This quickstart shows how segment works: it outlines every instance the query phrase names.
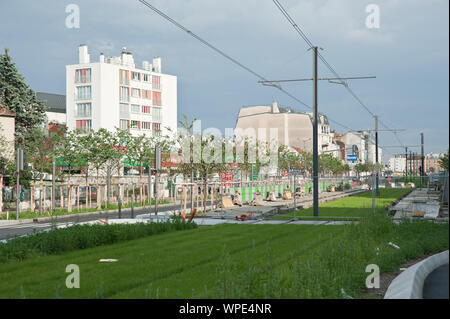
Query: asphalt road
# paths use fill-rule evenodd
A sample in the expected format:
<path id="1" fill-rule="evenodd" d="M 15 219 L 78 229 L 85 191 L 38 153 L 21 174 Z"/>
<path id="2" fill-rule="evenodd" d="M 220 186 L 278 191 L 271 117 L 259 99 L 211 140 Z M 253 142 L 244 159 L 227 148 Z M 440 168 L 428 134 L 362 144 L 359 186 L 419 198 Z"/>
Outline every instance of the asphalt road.
<path id="1" fill-rule="evenodd" d="M 449 263 L 441 266 L 436 269 L 430 274 L 429 274 L 424 283 L 423 294 L 423 299 L 449 299 Z"/>
<path id="2" fill-rule="evenodd" d="M 41 222 L 26 223 L 11 225 L 4 225 L 0 226 L 0 240 L 6 239 L 31 233 L 35 231 L 42 231 L 51 228 L 52 224 L 50 221 L 39 221 Z M 76 214 L 72 216 L 57 220 L 57 225 L 64 225 L 68 223 L 74 223 L 90 221 L 109 218 L 118 218 L 118 211 L 111 212 L 100 213 L 93 215 Z M 151 209 L 147 208 L 135 208 L 134 215 L 135 216 L 139 214 L 154 213 L 154 205 Z M 158 212 L 174 211 L 174 205 L 167 205 L 165 206 L 158 206 Z M 131 218 L 131 211 L 121 211 L 121 218 Z M 179 211 L 179 203 L 175 206 Z M 190 203 L 187 203 L 187 208 L 190 208 Z"/>

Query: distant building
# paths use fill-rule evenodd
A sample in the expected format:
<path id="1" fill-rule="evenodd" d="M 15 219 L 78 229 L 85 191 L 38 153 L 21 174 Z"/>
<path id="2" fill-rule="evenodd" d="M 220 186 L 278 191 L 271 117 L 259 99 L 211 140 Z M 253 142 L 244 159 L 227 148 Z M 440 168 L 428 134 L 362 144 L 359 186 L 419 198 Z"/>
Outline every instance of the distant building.
<path id="1" fill-rule="evenodd" d="M 141 69 L 136 66 L 132 53 L 128 52 L 123 48 L 121 55 L 106 58 L 101 53 L 98 62 L 91 62 L 87 45 L 81 45 L 78 50 L 79 60 L 77 64 L 66 65 L 67 129 L 97 130 L 103 128 L 113 132 L 116 127 L 130 131 L 134 135 L 160 136 L 166 132 L 166 126 L 177 131 L 177 76 L 162 74 L 161 57 L 154 58 L 151 65 L 148 61 L 143 61 Z"/>
<path id="2" fill-rule="evenodd" d="M 352 132 L 354 131 L 343 134 L 339 134 L 335 136 L 336 142 L 342 142 L 345 146 L 345 158 L 348 155 L 357 155 L 357 163 L 376 163 L 376 153 L 375 140 L 371 135 L 369 131 L 364 131 Z M 381 163 L 382 153 L 382 149 L 378 146 L 378 162 Z"/>
<path id="3" fill-rule="evenodd" d="M 408 154 L 406 162 L 405 155 L 401 154 L 389 159 L 389 169 L 396 173 L 400 173 L 404 174 L 407 168 L 409 174 L 415 175 L 419 175 L 422 164 L 422 159 L 421 154 L 416 154 L 412 155 Z M 442 171 L 442 167 L 440 166 L 439 161 L 443 156 L 443 154 L 435 154 L 431 153 L 429 154 L 425 154 L 424 157 L 425 174 Z"/>
<path id="4" fill-rule="evenodd" d="M 3 154 L 1 155 L 11 160 L 14 160 L 15 144 L 15 113 L 9 110 L 1 104 L 0 107 L 0 138 L 6 142 L 5 149 L 0 150 Z"/>
<path id="5" fill-rule="evenodd" d="M 439 171 L 443 170 L 443 167 L 439 164 L 439 160 L 443 158 L 444 154 L 443 153 L 437 154 L 431 153 L 425 155 L 424 163 L 425 165 L 425 173 L 439 172 Z"/>
<path id="6" fill-rule="evenodd" d="M 47 107 L 46 116 L 47 117 L 46 124 L 48 127 L 49 131 L 53 131 L 58 127 L 66 127 L 66 96 L 64 95 L 48 93 L 40 92 L 36 92 L 36 97 L 37 95 L 38 100 L 42 101 Z"/>
<path id="7" fill-rule="evenodd" d="M 277 139 L 279 145 L 284 145 L 305 151 L 312 152 L 313 146 L 313 132 L 312 113 L 308 113 L 296 112 L 288 108 L 279 106 L 277 102 L 273 102 L 273 104 L 268 106 L 250 106 L 241 108 L 239 112 L 235 128 L 236 136 L 242 138 L 256 135 L 259 140 L 269 141 L 271 138 L 271 129 L 277 129 L 277 135 L 272 137 Z M 318 135 L 319 153 L 327 152 L 337 157 L 338 155 L 339 146 L 335 144 L 333 138 L 334 134 L 330 132 L 330 128 L 328 120 L 324 114 L 319 114 Z M 263 132 L 262 137 L 259 131 Z"/>
<path id="8" fill-rule="evenodd" d="M 395 157 L 391 158 L 388 160 L 388 164 L 389 170 L 390 170 L 395 173 L 402 173 L 402 175 L 405 171 L 406 163 L 405 156 L 403 155 L 396 155 Z"/>

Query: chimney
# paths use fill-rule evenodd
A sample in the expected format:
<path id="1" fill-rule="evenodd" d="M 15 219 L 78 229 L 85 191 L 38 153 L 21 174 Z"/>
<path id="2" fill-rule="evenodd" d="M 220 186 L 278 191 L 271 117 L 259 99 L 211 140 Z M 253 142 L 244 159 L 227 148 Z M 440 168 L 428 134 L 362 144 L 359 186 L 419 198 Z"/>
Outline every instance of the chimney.
<path id="1" fill-rule="evenodd" d="M 90 62 L 90 56 L 88 53 L 88 49 L 87 45 L 83 45 L 85 44 L 79 46 L 79 64 L 91 63 Z"/>
<path id="2" fill-rule="evenodd" d="M 274 101 L 271 108 L 272 113 L 280 113 L 278 106 L 278 102 L 276 101 Z"/>
<path id="3" fill-rule="evenodd" d="M 162 70 L 161 63 L 161 59 L 160 57 L 157 57 L 153 58 L 153 64 L 152 62 L 153 67 L 153 71 L 157 73 L 161 73 L 162 72 L 161 68 Z"/>
<path id="4" fill-rule="evenodd" d="M 100 55 L 99 61 L 100 63 L 104 63 L 105 61 L 104 55 L 102 52 Z"/>

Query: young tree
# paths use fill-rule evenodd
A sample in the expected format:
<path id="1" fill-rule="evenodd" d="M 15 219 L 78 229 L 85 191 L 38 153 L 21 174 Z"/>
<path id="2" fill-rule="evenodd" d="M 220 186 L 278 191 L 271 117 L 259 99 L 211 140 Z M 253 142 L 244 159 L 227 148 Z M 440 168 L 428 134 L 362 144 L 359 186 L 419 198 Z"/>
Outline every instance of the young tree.
<path id="1" fill-rule="evenodd" d="M 49 133 L 45 130 L 39 127 L 32 128 L 32 130 L 27 143 L 25 146 L 25 151 L 27 155 L 27 161 L 32 164 L 33 170 L 33 183 L 35 188 L 38 177 L 40 181 L 39 212 L 42 212 L 43 196 L 43 183 L 44 173 L 50 173 L 51 171 L 54 149 L 54 142 L 57 137 L 55 132 Z M 34 195 L 32 192 L 31 197 L 31 207 L 34 208 Z"/>

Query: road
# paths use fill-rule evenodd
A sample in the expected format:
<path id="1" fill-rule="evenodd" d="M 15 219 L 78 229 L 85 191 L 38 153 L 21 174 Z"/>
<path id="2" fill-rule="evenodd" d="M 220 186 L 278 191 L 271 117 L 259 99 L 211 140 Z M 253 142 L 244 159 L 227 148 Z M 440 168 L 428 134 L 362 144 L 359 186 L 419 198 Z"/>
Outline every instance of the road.
<path id="1" fill-rule="evenodd" d="M 429 274 L 424 283 L 423 294 L 423 299 L 449 299 L 449 263 L 441 266 L 436 269 L 430 274 Z"/>
<path id="2" fill-rule="evenodd" d="M 31 233 L 35 231 L 42 231 L 51 228 L 52 224 L 50 221 L 40 221 L 38 222 L 17 224 L 13 225 L 4 225 L 0 226 L 0 240 L 6 239 Z M 89 215 L 79 214 L 64 218 L 57 221 L 57 225 L 64 225 L 68 223 L 74 223 L 90 221 L 109 218 L 118 218 L 118 211 L 111 212 L 107 212 Z M 150 208 L 138 208 L 135 209 L 134 215 L 149 213 L 154 213 L 154 207 Z M 158 212 L 174 211 L 174 205 L 165 205 L 163 206 L 158 206 Z M 131 211 L 122 211 L 121 216 L 123 218 L 131 218 Z M 190 203 L 187 203 L 187 208 L 190 208 Z M 176 206 L 178 210 L 180 206 L 177 204 Z"/>

